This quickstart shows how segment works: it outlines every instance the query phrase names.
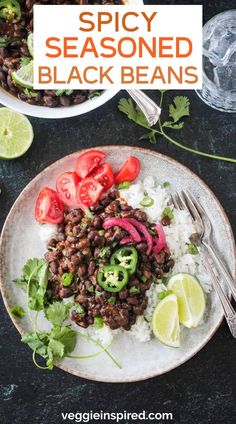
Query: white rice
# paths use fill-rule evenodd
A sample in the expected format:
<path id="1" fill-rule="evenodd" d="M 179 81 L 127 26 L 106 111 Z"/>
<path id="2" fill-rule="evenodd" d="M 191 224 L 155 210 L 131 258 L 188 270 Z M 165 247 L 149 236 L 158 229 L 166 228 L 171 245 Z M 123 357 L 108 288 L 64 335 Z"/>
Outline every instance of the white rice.
<path id="1" fill-rule="evenodd" d="M 168 189 L 157 183 L 154 177 L 150 176 L 141 181 L 138 181 L 127 189 L 120 190 L 120 195 L 127 201 L 130 206 L 144 210 L 147 214 L 149 221 L 153 223 L 160 223 L 164 209 L 168 206 L 173 210 L 174 216 L 169 226 L 163 227 L 171 254 L 175 262 L 174 268 L 168 276 L 181 272 L 186 272 L 195 276 L 200 282 L 206 294 L 211 290 L 211 283 L 208 275 L 205 270 L 199 254 L 195 255 L 188 254 L 188 248 L 189 238 L 195 231 L 191 218 L 187 212 L 174 209 L 170 201 L 170 194 Z M 160 279 L 160 284 L 153 283 L 147 293 L 148 301 L 147 307 L 143 316 L 139 316 L 129 332 L 129 334 L 141 342 L 146 342 L 150 340 L 152 336 L 151 321 L 152 314 L 158 299 L 158 293 L 167 289 Z M 104 325 L 99 331 L 92 326 L 87 329 L 87 333 L 105 346 L 111 342 L 114 336 L 125 330 L 111 330 L 108 326 Z M 43 225 L 40 230 L 41 234 L 41 238 L 46 238 L 47 232 L 50 238 L 55 232 L 57 226 Z M 150 207 L 142 207 L 140 203 L 146 195 L 154 199 L 154 204 Z"/>

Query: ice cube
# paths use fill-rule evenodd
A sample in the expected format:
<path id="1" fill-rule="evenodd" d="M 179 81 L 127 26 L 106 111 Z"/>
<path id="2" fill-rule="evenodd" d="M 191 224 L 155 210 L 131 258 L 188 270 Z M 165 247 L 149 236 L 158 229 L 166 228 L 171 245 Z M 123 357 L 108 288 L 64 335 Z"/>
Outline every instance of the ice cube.
<path id="1" fill-rule="evenodd" d="M 214 81 L 216 85 L 216 86 L 224 91 L 235 91 L 236 89 L 236 64 L 234 63 L 230 63 L 224 66 L 219 66 L 215 67 L 213 71 L 214 73 Z"/>
<path id="2" fill-rule="evenodd" d="M 236 35 L 230 29 L 226 28 L 222 28 L 218 27 L 220 28 L 215 28 L 215 30 L 212 34 L 209 45 L 208 49 L 207 49 L 209 53 L 208 57 L 211 57 L 214 64 L 227 63 L 232 55 L 236 50 Z"/>

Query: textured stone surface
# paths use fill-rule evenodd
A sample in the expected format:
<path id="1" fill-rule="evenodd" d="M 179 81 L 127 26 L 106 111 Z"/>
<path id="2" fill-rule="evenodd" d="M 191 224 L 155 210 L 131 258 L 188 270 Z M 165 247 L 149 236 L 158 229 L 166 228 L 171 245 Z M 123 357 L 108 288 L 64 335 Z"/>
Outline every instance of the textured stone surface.
<path id="1" fill-rule="evenodd" d="M 0 332 L 1 336 L 0 349 L 1 364 L 0 369 L 0 408 L 1 422 L 5 424 L 22 424 L 28 422 L 32 424 L 58 424 L 62 422 L 60 412 L 97 410 L 114 411 L 139 411 L 145 409 L 149 411 L 173 411 L 175 423 L 202 424 L 234 423 L 236 410 L 235 398 L 236 382 L 236 342 L 231 336 L 224 322 L 217 333 L 204 349 L 188 362 L 174 371 L 155 379 L 138 383 L 116 385 L 90 382 L 74 377 L 56 369 L 52 372 L 45 372 L 36 369 L 32 363 L 30 350 L 20 342 L 18 333 L 12 324 L 1 301 Z M 2 225 L 13 202 L 28 182 L 40 171 L 60 157 L 83 147 L 104 144 L 125 144 L 149 147 L 175 158 L 199 175 L 213 190 L 220 200 L 227 213 L 235 232 L 236 204 L 235 179 L 235 165 L 202 158 L 179 149 L 163 140 L 154 145 L 138 140 L 144 131 L 130 122 L 116 110 L 119 97 L 127 95 L 123 92 L 103 107 L 87 115 L 60 121 L 50 121 L 31 118 L 35 134 L 35 140 L 29 152 L 21 159 L 10 162 L 0 161 L 0 187 L 2 191 L 0 198 L 0 221 Z M 214 153 L 236 157 L 235 116 L 215 111 L 202 103 L 193 91 L 186 92 L 191 101 L 191 116 L 187 121 L 184 129 L 176 133 L 176 137 L 188 146 Z M 166 1 L 166 4 L 204 4 L 204 19 L 207 20 L 218 12 L 234 7 L 234 1 Z M 165 105 L 172 96 L 184 92 L 167 92 Z M 158 99 L 158 92 L 149 92 L 153 99 Z M 158 2 L 149 0 L 149 5 Z"/>

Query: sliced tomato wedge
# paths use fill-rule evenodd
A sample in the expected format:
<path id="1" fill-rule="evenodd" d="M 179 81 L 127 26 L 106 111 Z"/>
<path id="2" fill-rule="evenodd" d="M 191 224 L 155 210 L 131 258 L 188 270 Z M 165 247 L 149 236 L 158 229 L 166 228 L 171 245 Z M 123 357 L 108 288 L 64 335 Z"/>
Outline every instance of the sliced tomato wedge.
<path id="1" fill-rule="evenodd" d="M 61 222 L 64 218 L 64 207 L 62 202 L 57 192 L 49 187 L 44 187 L 40 192 L 38 197 L 36 201 L 35 213 L 35 217 L 36 221 L 43 223 L 50 223 L 57 224 Z"/>
<path id="2" fill-rule="evenodd" d="M 128 181 L 130 182 L 136 179 L 140 172 L 140 164 L 139 160 L 135 157 L 130 156 L 125 162 L 122 166 L 118 173 L 115 176 L 115 184 L 119 184 L 123 182 Z"/>
<path id="3" fill-rule="evenodd" d="M 105 162 L 97 167 L 91 172 L 90 176 L 97 180 L 103 187 L 105 191 L 109 189 L 114 183 L 114 177 L 113 172 L 111 166 L 107 163 Z"/>
<path id="4" fill-rule="evenodd" d="M 92 170 L 99 165 L 102 160 L 105 156 L 105 153 L 100 151 L 94 150 L 89 150 L 81 155 L 77 158 L 75 171 L 81 179 L 87 177 Z"/>
<path id="5" fill-rule="evenodd" d="M 77 186 L 80 180 L 79 176 L 74 172 L 72 172 L 68 171 L 60 175 L 59 176 L 56 181 L 56 185 L 57 191 L 60 197 L 64 204 L 70 207 L 77 206 L 78 206 L 77 200 L 76 197 L 76 192 Z"/>
<path id="6" fill-rule="evenodd" d="M 103 187 L 98 181 L 91 177 L 88 177 L 83 180 L 78 184 L 76 196 L 77 196 L 77 200 L 81 208 L 88 207 L 89 207 L 97 202 L 101 195 L 103 191 Z"/>

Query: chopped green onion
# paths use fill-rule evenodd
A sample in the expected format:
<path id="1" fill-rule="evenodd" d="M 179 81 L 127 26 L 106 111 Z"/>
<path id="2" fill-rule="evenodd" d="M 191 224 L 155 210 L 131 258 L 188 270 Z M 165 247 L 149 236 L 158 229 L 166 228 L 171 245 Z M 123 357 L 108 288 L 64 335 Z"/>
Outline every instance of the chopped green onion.
<path id="1" fill-rule="evenodd" d="M 68 234 L 69 236 L 73 236 L 73 232 L 71 230 Z"/>
<path id="2" fill-rule="evenodd" d="M 73 274 L 71 273 L 64 273 L 61 278 L 61 283 L 62 281 L 63 286 L 67 287 L 68 286 L 72 283 L 73 278 Z"/>
<path id="3" fill-rule="evenodd" d="M 38 96 L 38 93 L 34 92 L 35 91 L 30 90 L 27 88 L 26 87 L 23 91 L 25 95 L 29 98 L 34 98 Z"/>
<path id="4" fill-rule="evenodd" d="M 157 235 L 155 230 L 149 228 L 148 231 L 151 235 L 156 236 Z"/>
<path id="5" fill-rule="evenodd" d="M 131 295 L 132 294 L 135 295 L 140 293 L 140 289 L 135 287 L 131 287 L 129 291 Z"/>
<path id="6" fill-rule="evenodd" d="M 122 217 L 121 213 L 117 213 L 116 211 L 115 216 L 116 217 L 118 218 Z"/>
<path id="7" fill-rule="evenodd" d="M 127 181 L 126 181 L 124 182 L 123 182 L 119 184 L 118 185 L 118 189 L 120 190 L 124 189 L 128 189 L 131 185 L 131 182 Z"/>
<path id="8" fill-rule="evenodd" d="M 72 94 L 73 92 L 73 90 L 69 89 L 64 89 L 58 90 L 60 89 L 56 90 L 55 89 L 55 94 L 56 96 L 60 96 L 64 94 L 68 96 Z"/>
<path id="9" fill-rule="evenodd" d="M 80 304 L 76 305 L 76 310 L 79 314 L 83 316 L 84 314 L 85 316 L 85 311 L 84 307 Z"/>
<path id="10" fill-rule="evenodd" d="M 141 278 L 141 281 L 144 283 L 146 283 L 148 279 L 147 278 L 144 274 Z"/>
<path id="11" fill-rule="evenodd" d="M 90 100 L 94 98 L 95 97 L 97 97 L 101 95 L 101 92 L 97 91 L 94 91 L 96 92 L 91 92 L 93 93 L 89 94 L 88 99 L 90 99 Z"/>
<path id="12" fill-rule="evenodd" d="M 166 182 L 163 182 L 162 187 L 165 188 L 171 185 L 170 184 L 167 180 Z"/>
<path id="13" fill-rule="evenodd" d="M 93 214 L 92 213 L 88 208 L 85 208 L 84 211 L 86 217 L 91 220 L 93 218 Z"/>
<path id="14" fill-rule="evenodd" d="M 141 206 L 145 207 L 149 207 L 153 206 L 154 202 L 154 199 L 150 198 L 152 197 L 147 196 L 146 195 L 140 203 Z"/>
<path id="15" fill-rule="evenodd" d="M 105 230 L 99 230 L 98 234 L 99 232 L 99 235 L 103 236 L 105 234 Z"/>
<path id="16" fill-rule="evenodd" d="M 94 318 L 94 325 L 96 329 L 100 329 L 104 326 L 104 322 L 102 317 L 97 317 L 99 316 L 95 317 Z"/>
<path id="17" fill-rule="evenodd" d="M 199 252 L 197 247 L 196 244 L 195 245 L 192 241 L 189 245 L 188 243 L 188 253 L 192 254 L 193 255 L 197 255 Z"/>
<path id="18" fill-rule="evenodd" d="M 116 297 L 114 296 L 112 296 L 108 298 L 107 302 L 112 305 L 115 305 L 116 301 Z"/>
<path id="19" fill-rule="evenodd" d="M 25 310 L 20 306 L 14 305 L 16 306 L 11 307 L 10 310 L 11 315 L 16 318 L 22 318 L 25 314 Z"/>
<path id="20" fill-rule="evenodd" d="M 103 293 L 99 291 L 95 291 L 95 295 L 96 297 L 100 297 Z"/>
<path id="21" fill-rule="evenodd" d="M 164 217 L 166 216 L 170 218 L 171 219 L 175 218 L 174 217 L 174 214 L 171 208 L 170 207 L 166 207 L 163 212 L 162 216 Z"/>
<path id="22" fill-rule="evenodd" d="M 103 258 L 106 257 L 109 253 L 110 255 L 110 247 L 104 247 L 100 250 L 99 257 L 99 258 Z"/>
<path id="23" fill-rule="evenodd" d="M 88 287 L 87 290 L 88 291 L 91 293 L 94 292 L 94 286 L 92 285 Z"/>

